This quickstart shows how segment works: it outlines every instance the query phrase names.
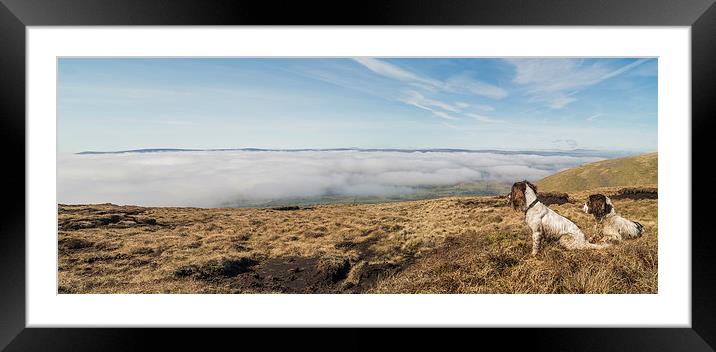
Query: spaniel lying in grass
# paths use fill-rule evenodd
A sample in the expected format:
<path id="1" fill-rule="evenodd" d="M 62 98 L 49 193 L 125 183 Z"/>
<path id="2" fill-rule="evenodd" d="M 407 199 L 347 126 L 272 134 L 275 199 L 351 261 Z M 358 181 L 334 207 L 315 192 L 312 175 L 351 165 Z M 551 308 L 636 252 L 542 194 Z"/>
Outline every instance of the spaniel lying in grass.
<path id="1" fill-rule="evenodd" d="M 602 241 L 607 241 L 618 242 L 624 239 L 628 239 L 641 237 L 643 233 L 643 227 L 640 223 L 628 220 L 617 214 L 610 199 L 602 194 L 594 194 L 589 196 L 588 200 L 583 207 L 584 212 L 588 214 L 593 214 L 595 218 L 602 226 Z"/>
<path id="2" fill-rule="evenodd" d="M 557 239 L 561 245 L 567 249 L 572 249 L 603 248 L 609 245 L 607 243 L 597 244 L 590 243 L 583 232 L 573 222 L 550 209 L 545 205 L 539 202 L 537 198 L 537 190 L 536 186 L 525 180 L 525 181 L 514 183 L 509 196 L 509 202 L 513 209 L 525 212 L 525 222 L 532 231 L 532 255 L 536 255 L 539 251 L 540 245 L 543 239 Z"/>

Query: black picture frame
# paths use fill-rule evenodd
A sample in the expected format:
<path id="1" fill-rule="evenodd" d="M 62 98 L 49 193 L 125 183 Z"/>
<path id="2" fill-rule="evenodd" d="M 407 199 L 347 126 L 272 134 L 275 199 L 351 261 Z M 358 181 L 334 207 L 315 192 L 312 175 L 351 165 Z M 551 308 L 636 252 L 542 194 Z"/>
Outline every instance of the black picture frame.
<path id="1" fill-rule="evenodd" d="M 160 0 L 0 0 L 0 141 L 5 152 L 4 185 L 0 207 L 0 346 L 8 351 L 41 350 L 166 350 L 171 348 L 213 350 L 232 340 L 235 348 L 248 348 L 247 338 L 274 347 L 347 348 L 365 346 L 410 348 L 414 345 L 465 348 L 490 345 L 485 340 L 499 341 L 500 349 L 592 350 L 713 351 L 716 344 L 716 246 L 708 222 L 713 207 L 708 205 L 710 194 L 709 181 L 714 179 L 710 170 L 711 136 L 713 132 L 716 70 L 716 7 L 713 0 L 571 0 L 409 1 L 311 2 Z M 27 26 L 156 25 L 308 25 L 538 25 L 561 26 L 690 26 L 692 58 L 692 181 L 692 323 L 691 328 L 569 329 L 495 329 L 443 330 L 438 338 L 432 333 L 420 332 L 417 337 L 407 337 L 403 330 L 348 329 L 310 332 L 301 329 L 264 331 L 225 329 L 180 330 L 156 329 L 57 329 L 25 327 L 25 192 L 26 188 L 25 155 L 25 30 Z"/>

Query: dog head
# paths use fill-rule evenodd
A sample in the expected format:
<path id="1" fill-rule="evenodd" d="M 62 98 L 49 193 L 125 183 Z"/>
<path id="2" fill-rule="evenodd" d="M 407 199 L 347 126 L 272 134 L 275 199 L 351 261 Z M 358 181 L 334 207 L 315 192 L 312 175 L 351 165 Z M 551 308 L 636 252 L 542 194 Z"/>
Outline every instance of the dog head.
<path id="1" fill-rule="evenodd" d="M 585 213 L 594 215 L 596 219 L 601 219 L 612 211 L 613 207 L 609 198 L 602 194 L 594 194 L 590 195 L 583 207 L 583 210 Z"/>
<path id="2" fill-rule="evenodd" d="M 526 200 L 525 191 L 529 186 L 536 195 L 537 193 L 537 187 L 533 184 L 528 181 L 524 180 L 524 181 L 514 183 L 508 196 L 508 201 L 511 207 L 515 210 L 524 210 L 526 204 Z"/>

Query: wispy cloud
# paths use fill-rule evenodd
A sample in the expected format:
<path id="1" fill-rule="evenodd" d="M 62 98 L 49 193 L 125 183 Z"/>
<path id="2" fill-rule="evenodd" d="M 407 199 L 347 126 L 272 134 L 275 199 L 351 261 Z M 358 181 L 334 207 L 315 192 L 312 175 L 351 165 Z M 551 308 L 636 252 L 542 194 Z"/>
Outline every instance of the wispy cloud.
<path id="1" fill-rule="evenodd" d="M 554 109 L 560 109 L 565 107 L 571 103 L 578 100 L 572 96 L 576 93 L 574 92 L 569 94 L 555 93 L 553 97 L 547 99 L 547 107 Z"/>
<path id="2" fill-rule="evenodd" d="M 527 93 L 533 102 L 539 102 L 553 109 L 561 109 L 578 99 L 574 95 L 580 90 L 620 75 L 646 62 L 649 59 L 640 59 L 617 69 L 613 69 L 600 62 L 585 64 L 581 59 L 506 59 L 515 67 L 516 71 L 513 83 L 526 87 Z"/>
<path id="3" fill-rule="evenodd" d="M 608 79 L 622 74 L 644 63 L 650 59 L 639 59 L 635 61 L 616 70 L 609 73 L 601 78 L 600 81 Z"/>
<path id="4" fill-rule="evenodd" d="M 483 111 L 492 112 L 490 111 L 495 111 L 495 108 L 493 106 L 484 104 L 479 104 L 473 105 L 463 102 L 456 102 L 455 105 L 460 108 L 463 109 L 469 109 L 467 108 L 473 107 L 476 109 Z"/>
<path id="5" fill-rule="evenodd" d="M 449 123 L 445 122 L 443 122 L 442 125 L 449 128 L 454 129 L 459 129 L 459 127 Z"/>
<path id="6" fill-rule="evenodd" d="M 458 119 L 448 113 L 449 112 L 455 113 L 460 111 L 457 107 L 434 99 L 427 98 L 417 91 L 407 91 L 404 97 L 399 98 L 399 100 L 405 103 L 428 111 L 441 118 L 452 120 Z"/>
<path id="7" fill-rule="evenodd" d="M 552 144 L 558 149 L 564 149 L 571 150 L 575 149 L 578 145 L 577 141 L 573 139 L 557 139 L 552 141 Z"/>
<path id="8" fill-rule="evenodd" d="M 355 61 L 377 74 L 387 77 L 409 82 L 416 82 L 433 86 L 440 86 L 441 82 L 431 79 L 423 77 L 382 60 L 371 58 L 360 57 L 362 58 L 354 58 Z"/>
<path id="9" fill-rule="evenodd" d="M 444 119 L 452 120 L 456 120 L 459 119 L 445 112 L 441 111 L 432 111 L 432 113 L 436 116 L 440 117 Z"/>
<path id="10" fill-rule="evenodd" d="M 492 118 L 487 116 L 471 113 L 467 113 L 466 115 L 474 119 L 475 121 L 489 123 L 495 123 L 504 122 L 501 120 Z"/>
<path id="11" fill-rule="evenodd" d="M 420 93 L 416 91 L 406 91 L 406 96 L 402 101 L 408 104 L 413 105 L 420 108 L 427 109 L 426 106 L 430 106 L 435 107 L 451 112 L 459 112 L 460 110 L 458 107 L 441 101 L 425 97 Z"/>
<path id="12" fill-rule="evenodd" d="M 392 64 L 384 60 L 372 58 L 354 58 L 354 60 L 376 74 L 411 84 L 413 89 L 406 92 L 403 97 L 398 98 L 397 100 L 424 110 L 430 111 L 433 115 L 445 119 L 459 119 L 455 115 L 460 115 L 471 105 L 463 102 L 448 103 L 426 95 L 438 93 L 454 93 L 473 96 L 485 97 L 493 99 L 502 99 L 508 95 L 507 91 L 494 85 L 474 79 L 465 73 L 453 76 L 444 81 L 425 77 Z M 478 104 L 476 108 L 483 111 L 495 111 L 491 105 Z M 415 89 L 422 90 L 423 93 L 416 91 Z"/>
<path id="13" fill-rule="evenodd" d="M 494 99 L 500 99 L 504 98 L 509 94 L 506 90 L 497 86 L 474 79 L 464 74 L 462 74 L 449 78 L 445 84 L 445 89 L 452 92 L 461 93 L 471 93 L 478 96 L 482 96 Z"/>
<path id="14" fill-rule="evenodd" d="M 598 114 L 594 114 L 586 118 L 586 120 L 590 122 L 593 121 L 598 118 L 604 115 L 600 113 L 596 113 Z"/>

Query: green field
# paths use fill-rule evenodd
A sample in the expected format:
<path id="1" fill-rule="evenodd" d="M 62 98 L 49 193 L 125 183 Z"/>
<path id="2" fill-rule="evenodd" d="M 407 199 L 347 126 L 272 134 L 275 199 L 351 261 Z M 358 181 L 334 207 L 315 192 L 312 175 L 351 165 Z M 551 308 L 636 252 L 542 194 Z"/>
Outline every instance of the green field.
<path id="1" fill-rule="evenodd" d="M 491 181 L 482 181 L 480 182 L 465 183 L 449 186 L 425 186 L 415 187 L 413 193 L 383 196 L 358 196 L 336 195 L 328 195 L 317 197 L 296 198 L 273 201 L 240 200 L 222 205 L 225 207 L 268 207 L 295 206 L 319 204 L 367 204 L 391 202 L 431 199 L 456 196 L 482 196 L 508 194 L 511 184 L 505 182 Z"/>

